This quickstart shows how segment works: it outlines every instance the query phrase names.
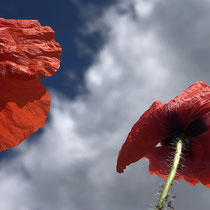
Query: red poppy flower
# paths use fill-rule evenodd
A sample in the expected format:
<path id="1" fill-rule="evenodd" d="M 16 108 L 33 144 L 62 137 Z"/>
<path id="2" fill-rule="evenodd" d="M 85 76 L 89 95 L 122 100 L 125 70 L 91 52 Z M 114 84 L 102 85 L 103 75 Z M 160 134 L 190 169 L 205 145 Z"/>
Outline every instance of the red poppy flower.
<path id="1" fill-rule="evenodd" d="M 119 153 L 117 165 L 117 172 L 122 173 L 126 166 L 139 160 L 144 157 L 149 158 L 149 170 L 150 174 L 154 173 L 163 178 L 166 178 L 170 171 L 170 164 L 173 160 L 173 156 L 175 148 L 174 145 L 178 136 L 183 135 L 185 136 L 184 147 L 182 153 L 182 157 L 176 177 L 176 179 L 183 179 L 193 186 L 199 182 L 203 183 L 206 187 L 210 187 L 210 87 L 205 82 L 201 81 L 194 84 L 187 89 L 168 103 L 164 104 L 158 101 L 154 102 L 151 106 L 140 118 L 133 127 Z"/>
<path id="2" fill-rule="evenodd" d="M 59 67 L 60 61 L 61 48 L 59 44 L 54 41 L 54 32 L 49 26 L 41 26 L 37 20 L 7 20 L 0 17 L 0 151 L 10 148 L 17 145 L 30 135 L 44 125 L 49 110 L 50 102 L 50 96 L 38 78 L 54 74 Z"/>

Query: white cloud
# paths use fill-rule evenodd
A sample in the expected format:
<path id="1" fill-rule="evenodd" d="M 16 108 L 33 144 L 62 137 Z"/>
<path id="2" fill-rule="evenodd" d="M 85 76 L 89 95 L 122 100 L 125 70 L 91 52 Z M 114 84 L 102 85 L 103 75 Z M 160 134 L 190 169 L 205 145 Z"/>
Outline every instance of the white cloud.
<path id="1" fill-rule="evenodd" d="M 161 180 L 155 176 L 149 176 L 148 171 L 147 161 L 143 160 L 129 167 L 125 173 L 120 175 L 115 172 L 115 168 L 118 152 L 132 125 L 154 100 L 159 100 L 166 102 L 196 80 L 197 71 L 184 70 L 179 68 L 189 67 L 196 57 L 192 56 L 188 59 L 178 60 L 181 51 L 184 57 L 190 45 L 183 46 L 172 47 L 171 37 L 167 33 L 170 26 L 165 25 L 174 22 L 168 18 L 172 17 L 164 13 L 167 18 L 162 19 L 159 13 L 160 9 L 166 7 L 169 11 L 174 10 L 169 5 L 163 6 L 162 1 L 144 1 L 130 0 L 129 5 L 126 1 L 122 0 L 104 12 L 103 16 L 89 25 L 89 30 L 99 30 L 106 35 L 106 42 L 96 57 L 94 62 L 87 71 L 85 77 L 88 94 L 77 97 L 75 101 L 70 101 L 63 96 L 56 92 L 52 91 L 51 121 L 45 127 L 37 142 L 29 145 L 24 143 L 16 148 L 21 153 L 16 159 L 9 162 L 2 162 L 0 170 L 0 177 L 2 184 L 0 191 L 0 205 L 2 209 L 13 210 L 85 210 L 121 210 L 148 209 L 150 203 L 154 203 L 154 196 L 157 191 L 156 187 Z M 192 188 L 183 182 L 181 187 L 177 186 L 177 207 L 187 210 L 184 198 L 197 197 L 188 204 L 190 210 L 197 209 L 201 201 L 204 193 L 209 194 L 207 190 L 198 186 Z M 200 71 L 200 78 L 207 78 L 208 72 Z M 200 63 L 200 67 L 208 65 L 207 59 L 205 63 Z M 202 201 L 204 208 L 208 206 L 207 201 Z M 207 23 L 205 17 L 202 24 Z M 134 8 L 129 11 L 130 5 Z M 199 8 L 194 11 L 200 12 Z M 176 15 L 179 21 L 179 14 Z M 164 34 L 164 39 L 160 34 Z M 210 37 L 205 39 L 209 41 Z"/>
<path id="2" fill-rule="evenodd" d="M 137 14 L 141 17 L 148 17 L 151 13 L 154 7 L 155 2 L 154 1 L 142 0 L 134 0 L 136 1 L 132 2 L 134 4 L 134 8 L 136 9 Z"/>

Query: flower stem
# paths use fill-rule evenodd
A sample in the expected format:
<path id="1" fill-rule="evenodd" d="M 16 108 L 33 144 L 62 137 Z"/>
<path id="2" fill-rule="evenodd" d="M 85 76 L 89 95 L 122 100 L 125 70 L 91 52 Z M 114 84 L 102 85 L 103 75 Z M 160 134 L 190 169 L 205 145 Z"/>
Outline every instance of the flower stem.
<path id="1" fill-rule="evenodd" d="M 170 173 L 164 186 L 162 192 L 160 196 L 160 198 L 156 207 L 156 210 L 162 210 L 164 207 L 167 195 L 168 195 L 168 190 L 169 192 L 172 183 L 175 177 L 177 169 L 178 169 L 179 164 L 181 156 L 182 147 L 183 143 L 181 138 L 180 137 L 176 144 L 176 149 L 173 162 Z"/>

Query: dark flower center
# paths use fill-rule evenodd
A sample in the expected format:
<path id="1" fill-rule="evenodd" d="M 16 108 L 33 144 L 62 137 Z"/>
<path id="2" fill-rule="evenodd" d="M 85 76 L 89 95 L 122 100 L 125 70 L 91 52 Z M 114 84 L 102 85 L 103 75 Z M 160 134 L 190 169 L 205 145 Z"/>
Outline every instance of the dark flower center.
<path id="1" fill-rule="evenodd" d="M 200 135 L 209 129 L 208 123 L 204 118 L 202 115 L 200 118 L 198 118 L 191 122 L 187 128 L 182 130 L 182 128 L 181 123 L 176 123 L 179 121 L 175 121 L 174 124 L 174 128 L 176 129 L 170 132 L 168 137 L 162 140 L 161 143 L 164 147 L 165 146 L 175 145 L 180 138 L 182 139 L 183 143 L 185 148 L 189 146 L 189 140 L 191 137 L 195 137 L 199 135 Z M 173 126 L 172 127 L 173 129 Z"/>
<path id="2" fill-rule="evenodd" d="M 181 139 L 183 143 L 183 148 L 182 152 L 184 152 L 185 153 L 190 151 L 189 142 L 189 141 L 184 132 L 176 131 L 172 132 L 171 132 L 170 136 L 166 138 L 163 140 L 162 140 L 161 144 L 164 146 L 170 146 L 174 147 L 179 140 Z M 182 160 L 181 158 L 178 166 L 178 170 L 182 170 Z"/>
<path id="3" fill-rule="evenodd" d="M 169 133 L 168 137 L 167 137 L 161 141 L 161 145 L 166 146 L 170 146 L 175 147 L 176 143 L 181 139 L 183 143 L 183 148 L 182 153 L 184 153 L 186 155 L 190 155 L 191 153 L 190 142 L 189 142 L 191 138 L 200 135 L 205 132 L 209 129 L 209 115 L 208 115 L 207 119 L 205 115 L 202 116 L 192 121 L 187 128 L 182 130 L 182 128 L 181 123 L 177 123 L 177 121 L 174 121 L 174 126 L 175 130 Z M 178 170 L 181 170 L 182 168 L 182 160 L 181 158 L 179 165 Z"/>
<path id="4" fill-rule="evenodd" d="M 186 131 L 186 135 L 189 137 L 194 137 L 199 135 L 203 133 L 208 130 L 208 127 L 206 123 L 205 122 L 202 117 L 199 118 L 191 122 L 189 126 L 187 127 Z"/>
<path id="5" fill-rule="evenodd" d="M 185 147 L 186 144 L 186 147 L 189 143 L 189 142 L 184 132 L 178 131 L 174 131 L 170 133 L 169 136 L 162 140 L 161 143 L 163 146 L 167 146 L 174 145 L 178 142 L 177 141 L 181 139 Z"/>

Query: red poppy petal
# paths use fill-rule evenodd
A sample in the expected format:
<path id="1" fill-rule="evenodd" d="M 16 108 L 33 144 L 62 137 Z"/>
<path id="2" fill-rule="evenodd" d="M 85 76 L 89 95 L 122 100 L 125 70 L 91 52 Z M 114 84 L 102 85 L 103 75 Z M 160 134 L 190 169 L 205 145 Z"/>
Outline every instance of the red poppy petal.
<path id="1" fill-rule="evenodd" d="M 54 40 L 54 31 L 48 26 L 41 26 L 39 22 L 35 20 L 9 20 L 0 18 L 0 73 L 1 75 L 23 80 L 34 79 L 52 75 L 56 72 L 60 65 L 60 60 L 61 48 L 59 44 Z"/>
<path id="2" fill-rule="evenodd" d="M 208 131 L 199 136 L 195 137 L 191 139 L 191 143 L 190 147 L 193 154 L 192 155 L 187 157 L 184 163 L 185 167 L 185 169 L 184 173 L 186 174 L 190 174 L 200 181 L 203 184 L 207 187 L 210 187 L 210 140 L 210 130 L 208 130 Z"/>
<path id="3" fill-rule="evenodd" d="M 157 101 L 152 104 L 152 105 L 140 118 L 135 124 L 131 130 L 131 131 L 128 136 L 119 153 L 117 165 L 117 172 L 122 173 L 126 166 L 137 161 L 142 158 L 145 154 L 149 153 L 155 146 L 160 141 L 167 136 L 167 132 L 161 122 L 164 120 L 160 117 L 162 117 L 159 112 L 160 108 L 164 105 L 161 102 Z"/>
<path id="4" fill-rule="evenodd" d="M 205 82 L 201 81 L 195 83 L 188 88 L 168 103 L 164 105 L 163 110 L 164 113 L 168 116 L 168 120 L 167 125 L 168 126 L 174 129 L 176 126 L 176 120 L 178 125 L 185 128 L 191 123 L 191 122 L 199 117 L 204 114 L 210 111 L 210 86 L 208 86 Z"/>
<path id="5" fill-rule="evenodd" d="M 183 148 L 182 159 L 182 163 L 181 169 L 179 172 L 182 177 L 185 181 L 192 185 L 199 183 L 198 177 L 196 176 L 195 175 L 195 170 L 196 172 L 198 168 L 203 155 L 203 149 L 200 145 L 194 144 L 191 140 L 190 142 L 190 153 L 188 153 L 186 157 L 185 152 L 185 148 Z"/>
<path id="6" fill-rule="evenodd" d="M 210 130 L 210 112 L 207 113 L 203 115 L 202 114 L 202 119 L 204 122 L 208 130 Z"/>
<path id="7" fill-rule="evenodd" d="M 44 87 L 39 80 L 27 80 L 29 81 L 18 80 L 1 76 L 0 77 L 0 133 L 0 151 L 13 147 L 19 144 L 31 134 L 36 131 L 41 127 L 44 126 L 47 115 L 49 110 L 50 102 L 50 96 Z"/>
<path id="8" fill-rule="evenodd" d="M 145 157 L 149 159 L 149 173 L 152 174 L 154 173 L 162 178 L 167 178 L 168 175 L 170 171 L 170 165 L 173 160 L 173 155 L 174 149 L 168 148 L 170 147 L 161 146 L 159 147 L 155 147 L 153 151 L 145 156 Z"/>
<path id="9" fill-rule="evenodd" d="M 171 165 L 174 159 L 175 147 L 171 147 L 159 146 L 161 147 L 156 147 L 151 153 L 146 155 L 145 157 L 149 159 L 149 170 L 150 174 L 153 174 L 154 173 L 160 177 L 166 179 L 169 174 L 171 169 Z M 194 176 L 189 174 L 190 173 L 182 173 L 182 168 L 179 170 L 178 170 L 175 178 L 176 180 L 181 179 L 183 179 L 190 184 L 193 185 L 197 184 L 199 182 Z"/>

